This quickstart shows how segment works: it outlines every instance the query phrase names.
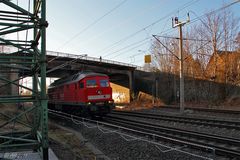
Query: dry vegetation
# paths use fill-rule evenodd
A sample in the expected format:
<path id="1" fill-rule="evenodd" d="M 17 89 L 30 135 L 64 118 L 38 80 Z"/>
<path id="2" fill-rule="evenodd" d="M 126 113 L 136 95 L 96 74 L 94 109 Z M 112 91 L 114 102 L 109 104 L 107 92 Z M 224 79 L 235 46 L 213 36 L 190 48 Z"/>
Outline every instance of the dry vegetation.
<path id="1" fill-rule="evenodd" d="M 236 17 L 231 10 L 225 9 L 219 12 L 208 14 L 202 18 L 198 25 L 192 26 L 190 30 L 184 32 L 183 50 L 184 64 L 185 88 L 186 101 L 189 103 L 194 103 L 196 102 L 205 104 L 213 106 L 216 105 L 229 105 L 240 106 L 240 61 L 240 47 L 239 16 Z M 179 51 L 178 46 L 178 39 L 174 38 L 171 38 L 164 36 L 158 38 L 161 43 L 157 41 L 153 42 L 151 50 L 153 57 L 153 64 L 152 62 L 153 71 L 163 72 L 169 74 L 179 76 L 179 61 L 176 57 Z M 176 77 L 174 80 L 169 80 L 174 82 L 169 82 L 177 85 L 173 91 L 175 98 L 176 96 L 178 88 L 178 81 Z M 211 83 L 204 83 L 207 81 Z"/>
<path id="2" fill-rule="evenodd" d="M 141 91 L 138 95 L 137 99 L 133 100 L 133 101 L 122 108 L 121 109 L 117 108 L 118 111 L 118 109 L 121 110 L 133 110 L 148 109 L 153 108 L 155 106 L 160 106 L 165 104 L 158 99 L 152 99 L 154 98 L 150 95 L 142 92 Z"/>
<path id="3" fill-rule="evenodd" d="M 49 143 L 54 152 L 60 160 L 64 160 L 68 159 L 75 160 L 82 159 L 95 160 L 95 156 L 91 150 L 85 146 L 85 142 L 84 140 L 79 138 L 76 134 L 58 127 L 55 125 L 49 122 Z M 0 117 L 0 125 L 5 123 L 8 120 L 14 116 L 22 112 L 22 109 L 17 109 L 19 108 L 15 105 L 11 105 L 7 104 L 6 105 L 0 104 L 0 108 L 1 112 Z M 16 122 L 13 121 L 5 126 L 0 128 L 0 132 L 5 133 L 14 131 L 25 131 L 30 129 L 31 128 L 27 128 L 19 123 L 15 121 Z M 24 116 L 18 119 L 21 121 L 24 122 L 31 120 L 30 116 L 28 114 L 28 119 Z M 5 116 L 4 115 L 10 116 L 9 117 L 9 118 Z"/>
<path id="4" fill-rule="evenodd" d="M 4 124 L 9 118 L 5 116 L 13 117 L 13 116 L 18 114 L 18 111 L 17 111 L 15 106 L 13 105 L 8 105 L 0 104 L 1 115 L 0 118 L 0 124 Z M 9 124 L 2 127 L 0 129 L 1 132 L 7 132 L 12 131 L 21 130 L 23 126 L 18 124 L 19 123 L 12 123 L 14 122 L 10 123 Z"/>
<path id="5" fill-rule="evenodd" d="M 64 160 L 68 159 L 75 160 L 80 160 L 85 159 L 90 160 L 94 160 L 97 158 L 96 157 L 92 151 L 87 147 L 85 145 L 85 141 L 84 139 L 80 139 L 76 134 L 71 132 L 72 131 L 65 130 L 62 126 L 61 128 L 57 126 L 56 125 L 56 124 L 50 122 L 49 125 L 49 130 L 50 146 L 53 150 L 57 156 L 60 160 Z"/>

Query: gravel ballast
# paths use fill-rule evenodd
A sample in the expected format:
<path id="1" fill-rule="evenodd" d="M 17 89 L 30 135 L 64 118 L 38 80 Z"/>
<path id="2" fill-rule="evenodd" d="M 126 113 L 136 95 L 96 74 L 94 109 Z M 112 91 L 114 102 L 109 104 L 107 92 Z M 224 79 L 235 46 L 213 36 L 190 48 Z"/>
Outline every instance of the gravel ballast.
<path id="1" fill-rule="evenodd" d="M 158 142 L 165 145 L 170 146 L 174 148 L 179 147 L 184 147 L 180 150 L 184 151 L 201 156 L 202 158 L 198 157 L 194 156 L 190 154 L 183 153 L 175 150 L 172 150 L 168 152 L 163 152 L 170 149 L 159 146 L 140 140 L 134 140 L 127 136 L 122 136 L 117 133 L 105 133 L 109 132 L 101 127 L 100 128 L 94 127 L 90 125 L 86 126 L 81 124 L 76 124 L 71 121 L 60 124 L 69 127 L 73 129 L 77 132 L 82 134 L 83 137 L 101 151 L 106 156 L 113 160 L 173 160 L 195 160 L 212 159 L 213 155 L 209 153 L 206 156 L 206 153 L 199 150 L 195 150 L 187 147 L 188 146 L 176 146 L 170 143 L 162 142 Z M 183 129 L 190 128 L 188 127 L 195 129 L 195 127 L 202 131 L 206 131 L 211 130 L 211 127 L 189 125 L 177 123 L 167 122 L 162 122 L 166 125 L 171 126 L 177 126 Z M 155 109 L 151 110 L 143 110 L 139 112 L 152 113 L 158 114 L 158 112 L 165 113 L 169 112 L 172 116 L 174 114 L 178 115 L 178 112 L 165 111 Z M 224 128 L 219 132 L 219 128 L 215 128 L 210 132 L 218 134 L 218 133 L 225 134 Z M 230 133 L 228 132 L 229 135 L 233 137 L 238 136 L 239 132 L 234 130 Z M 230 160 L 229 158 L 217 156 L 216 155 L 215 159 L 220 160 Z M 197 116 L 196 111 L 194 115 L 192 112 L 187 112 L 185 116 Z M 218 118 L 223 116 L 218 116 L 209 113 L 209 114 L 203 116 L 209 116 Z M 149 122 L 149 119 L 145 119 L 145 121 Z M 205 158 L 202 157 L 209 157 Z"/>
<path id="2" fill-rule="evenodd" d="M 186 153 L 182 153 L 178 151 L 172 150 L 168 152 L 163 152 L 170 149 L 168 148 L 167 148 L 159 146 L 140 140 L 134 140 L 130 137 L 122 136 L 116 133 L 104 133 L 97 128 L 89 128 L 85 126 L 81 125 L 73 125 L 72 127 L 77 131 L 79 131 L 84 137 L 86 139 L 93 144 L 97 148 L 100 150 L 107 156 L 111 159 L 116 160 L 173 160 L 202 160 L 207 158 L 202 158 L 196 157 Z M 202 151 L 190 150 L 189 148 L 185 147 L 182 151 L 186 151 L 190 153 L 196 153 L 196 155 L 202 156 L 206 156 L 205 153 L 200 152 Z M 211 153 L 207 156 L 211 159 Z M 168 146 L 173 146 L 173 144 L 168 144 Z M 219 158 L 221 157 L 217 158 L 220 159 L 225 160 L 225 158 Z"/>

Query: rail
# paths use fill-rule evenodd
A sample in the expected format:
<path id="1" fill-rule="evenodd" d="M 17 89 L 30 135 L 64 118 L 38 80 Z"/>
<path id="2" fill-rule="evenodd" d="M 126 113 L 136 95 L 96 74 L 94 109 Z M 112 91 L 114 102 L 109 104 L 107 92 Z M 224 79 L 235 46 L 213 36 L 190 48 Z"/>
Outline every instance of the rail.
<path id="1" fill-rule="evenodd" d="M 216 119 L 206 118 L 188 117 L 184 116 L 176 115 L 159 114 L 155 114 L 136 112 L 118 111 L 114 111 L 110 114 L 114 115 L 135 117 L 151 119 L 167 121 L 178 122 L 192 124 L 198 125 L 211 126 L 216 127 L 229 129 L 240 130 L 240 121 L 226 120 Z"/>
<path id="2" fill-rule="evenodd" d="M 165 126 L 157 124 L 153 124 L 148 122 L 142 121 L 132 120 L 120 117 L 116 117 L 107 115 L 107 120 L 105 117 L 105 122 L 126 127 L 133 129 L 151 133 L 154 134 L 167 137 L 171 139 L 176 139 L 181 141 L 181 144 L 186 145 L 192 145 L 192 147 L 197 147 L 191 144 L 197 144 L 201 146 L 207 146 L 208 148 L 212 148 L 217 155 L 222 155 L 234 158 L 239 158 L 240 156 L 240 148 L 238 147 L 240 143 L 240 140 L 235 138 L 227 137 L 220 136 L 213 134 L 204 133 L 196 131 L 190 131 L 183 129 L 179 129 L 172 127 Z M 203 148 L 198 148 L 201 149 L 205 149 Z"/>
<path id="3" fill-rule="evenodd" d="M 60 112 L 61 111 L 48 110 L 51 117 L 51 118 L 58 117 L 65 120 L 69 120 L 73 122 L 73 124 L 78 125 L 83 125 L 86 127 L 90 129 L 97 129 L 103 133 L 103 134 L 114 133 L 118 134 L 120 136 L 126 141 L 133 141 L 137 140 L 149 143 L 155 145 L 155 146 L 160 152 L 165 153 L 173 151 L 177 151 L 177 152 L 192 156 L 197 158 L 209 160 L 213 160 L 215 156 L 215 150 L 214 148 L 203 145 L 196 144 L 189 142 L 183 141 L 176 139 L 163 136 L 152 133 L 142 131 L 129 128 L 123 126 L 117 125 L 111 123 L 107 123 L 103 121 L 99 121 L 87 119 L 82 117 L 80 117 L 66 113 Z M 202 148 L 206 151 L 210 153 L 213 158 L 202 155 L 199 155 L 195 153 L 191 153 L 190 151 L 185 151 L 184 148 L 188 145 L 195 148 Z M 184 144 L 182 147 L 172 147 L 168 145 L 165 145 L 155 140 L 162 139 L 168 140 L 175 143 Z M 135 135 L 131 134 L 135 132 Z"/>
<path id="4" fill-rule="evenodd" d="M 196 107 L 185 107 L 185 109 L 193 110 L 197 111 L 210 112 L 219 113 L 234 114 L 240 114 L 240 110 L 236 110 L 224 109 L 216 109 L 212 108 Z M 163 108 L 175 109 L 179 109 L 179 107 L 177 106 L 167 105 L 161 106 Z M 157 105 L 156 107 L 158 107 Z"/>
<path id="5" fill-rule="evenodd" d="M 124 66 L 136 68 L 136 70 L 139 70 L 144 71 L 144 68 L 139 66 L 127 63 L 110 60 L 100 58 L 102 57 L 99 58 L 87 56 L 87 54 L 83 54 L 79 55 L 67 53 L 61 52 L 51 51 L 47 51 L 47 55 L 59 57 L 73 58 L 77 59 L 86 60 L 98 62 L 102 62 L 112 64 Z"/>

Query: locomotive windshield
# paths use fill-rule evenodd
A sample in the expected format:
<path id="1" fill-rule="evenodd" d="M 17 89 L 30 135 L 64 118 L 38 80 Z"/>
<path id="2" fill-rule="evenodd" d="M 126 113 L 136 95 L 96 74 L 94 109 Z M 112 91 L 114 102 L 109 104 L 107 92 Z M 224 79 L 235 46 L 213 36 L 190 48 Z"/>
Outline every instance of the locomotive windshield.
<path id="1" fill-rule="evenodd" d="M 96 80 L 87 80 L 86 83 L 87 88 L 92 88 L 97 87 L 97 84 Z"/>
<path id="2" fill-rule="evenodd" d="M 100 86 L 103 87 L 109 87 L 109 83 L 108 80 L 100 80 Z"/>

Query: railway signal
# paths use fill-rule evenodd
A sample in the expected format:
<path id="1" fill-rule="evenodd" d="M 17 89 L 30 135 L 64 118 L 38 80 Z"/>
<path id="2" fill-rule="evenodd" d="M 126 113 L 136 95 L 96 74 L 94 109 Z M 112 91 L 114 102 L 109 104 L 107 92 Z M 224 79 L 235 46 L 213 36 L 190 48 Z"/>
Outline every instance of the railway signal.
<path id="1" fill-rule="evenodd" d="M 174 28 L 179 27 L 179 54 L 178 58 L 180 62 L 179 65 L 180 74 L 179 72 L 180 84 L 180 112 L 184 112 L 184 82 L 183 65 L 183 59 L 184 61 L 183 55 L 183 51 L 182 53 L 183 48 L 182 41 L 183 43 L 182 32 L 182 26 L 186 25 L 185 24 L 190 22 L 190 17 L 188 12 L 188 18 L 187 20 L 183 22 L 179 21 L 178 17 L 172 18 L 172 27 Z"/>

